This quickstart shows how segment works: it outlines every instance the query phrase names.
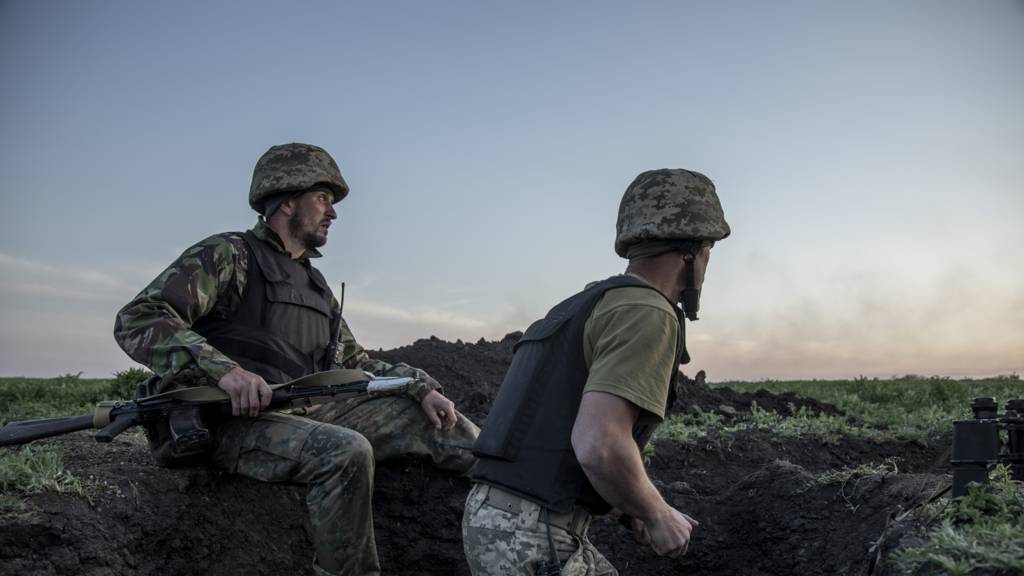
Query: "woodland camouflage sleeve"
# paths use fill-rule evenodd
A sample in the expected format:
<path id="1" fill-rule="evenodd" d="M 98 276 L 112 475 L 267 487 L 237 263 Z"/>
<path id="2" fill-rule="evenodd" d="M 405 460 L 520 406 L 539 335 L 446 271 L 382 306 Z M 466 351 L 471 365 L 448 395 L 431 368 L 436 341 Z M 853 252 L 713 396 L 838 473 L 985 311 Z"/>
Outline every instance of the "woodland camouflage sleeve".
<path id="1" fill-rule="evenodd" d="M 121 348 L 132 358 L 162 376 L 185 374 L 208 379 L 207 384 L 215 385 L 221 377 L 238 364 L 206 343 L 204 338 L 190 329 L 195 322 L 212 311 L 221 300 L 237 301 L 244 287 L 247 252 L 234 242 L 243 242 L 240 237 L 217 235 L 206 239 L 188 249 L 117 314 L 113 335 Z"/>
<path id="2" fill-rule="evenodd" d="M 414 384 L 413 389 L 409 391 L 409 395 L 417 401 L 422 401 L 423 397 L 432 390 L 442 391 L 441 385 L 424 371 L 410 366 L 401 362 L 393 365 L 383 361 L 371 359 L 363 347 L 359 345 L 344 319 L 341 322 L 339 353 L 341 359 L 340 366 L 347 368 L 356 368 L 372 373 L 377 376 L 410 377 L 417 377 L 420 381 Z"/>

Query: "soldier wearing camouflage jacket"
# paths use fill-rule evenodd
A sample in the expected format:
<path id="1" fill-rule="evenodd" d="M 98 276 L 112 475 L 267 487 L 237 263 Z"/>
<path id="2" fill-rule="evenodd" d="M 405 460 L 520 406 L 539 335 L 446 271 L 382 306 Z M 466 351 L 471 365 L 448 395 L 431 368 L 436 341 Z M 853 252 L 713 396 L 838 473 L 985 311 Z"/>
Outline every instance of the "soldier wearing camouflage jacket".
<path id="1" fill-rule="evenodd" d="M 302 143 L 272 147 L 257 163 L 250 192 L 250 205 L 262 215 L 249 232 L 217 234 L 192 246 L 117 314 L 114 338 L 133 359 L 149 367 L 159 378 L 151 379 L 143 395 L 155 394 L 176 386 L 217 385 L 231 396 L 234 417 L 218 424 L 209 461 L 216 468 L 269 482 L 298 482 L 310 485 L 307 500 L 317 573 L 370 576 L 380 573 L 373 533 L 371 504 L 374 462 L 405 454 L 427 455 L 440 467 L 465 472 L 476 462 L 468 450 L 479 432 L 441 393 L 439 384 L 419 369 L 372 360 L 355 339 L 323 277 L 312 265 L 336 215 L 333 205 L 348 195 L 348 188 L 332 158 L 323 149 Z M 366 397 L 312 407 L 304 414 L 264 413 L 271 395 L 268 383 L 277 383 L 322 370 L 342 367 L 362 369 L 380 376 L 418 376 L 407 397 Z"/>

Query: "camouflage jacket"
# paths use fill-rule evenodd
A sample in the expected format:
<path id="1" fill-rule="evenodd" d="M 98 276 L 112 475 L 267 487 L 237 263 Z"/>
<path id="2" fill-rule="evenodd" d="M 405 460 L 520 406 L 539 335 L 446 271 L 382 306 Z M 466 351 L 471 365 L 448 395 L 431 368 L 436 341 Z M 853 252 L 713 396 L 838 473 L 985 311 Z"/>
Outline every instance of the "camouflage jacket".
<path id="1" fill-rule="evenodd" d="M 229 318 L 240 303 L 246 287 L 249 254 L 241 233 L 230 232 L 212 236 L 189 248 L 118 313 L 115 321 L 114 336 L 121 348 L 134 360 L 150 368 L 161 380 L 150 385 L 146 395 L 158 393 L 172 385 L 216 385 L 227 372 L 239 365 L 229 357 L 209 345 L 203 337 L 190 328 L 196 321 L 208 315 Z M 393 365 L 372 359 L 356 340 L 343 318 L 336 338 L 340 340 L 332 367 L 358 368 L 380 376 L 418 376 L 423 379 L 409 394 L 419 401 L 432 389 L 440 389 L 439 385 L 424 372 L 402 363 Z M 252 231 L 257 237 L 284 253 L 283 242 L 261 217 Z M 320 253 L 312 248 L 299 261 L 310 267 L 310 258 L 320 257 Z M 331 303 L 332 315 L 340 313 L 340 303 L 332 296 Z"/>

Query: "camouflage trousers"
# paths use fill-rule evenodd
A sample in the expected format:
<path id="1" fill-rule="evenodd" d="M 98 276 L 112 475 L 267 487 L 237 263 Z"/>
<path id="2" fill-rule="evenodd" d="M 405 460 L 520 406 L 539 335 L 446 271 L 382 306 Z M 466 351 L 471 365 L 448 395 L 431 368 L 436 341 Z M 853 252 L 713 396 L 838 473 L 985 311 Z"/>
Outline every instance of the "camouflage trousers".
<path id="1" fill-rule="evenodd" d="M 534 503 L 494 487 L 477 483 L 470 492 L 466 502 L 462 526 L 464 550 L 473 576 L 531 576 L 537 574 L 542 563 L 550 561 L 549 530 L 561 568 L 561 576 L 617 576 L 618 572 L 591 543 L 586 535 L 591 519 L 590 515 L 580 511 L 575 514 L 546 516 L 544 508 Z"/>
<path id="2" fill-rule="evenodd" d="M 372 494 L 375 462 L 406 454 L 430 457 L 438 466 L 465 473 L 475 461 L 469 451 L 480 429 L 461 415 L 455 429 L 448 433 L 434 430 L 416 402 L 404 397 L 382 397 L 327 404 L 310 410 L 307 416 L 272 412 L 253 417 L 229 418 L 217 427 L 217 443 L 210 462 L 217 468 L 266 482 L 292 482 L 309 485 L 306 503 L 310 520 L 310 533 L 315 555 L 315 567 L 320 574 L 367 576 L 380 574 L 372 521 Z"/>
<path id="3" fill-rule="evenodd" d="M 418 403 L 403 396 L 386 396 L 382 397 L 360 397 L 341 402 L 332 402 L 309 408 L 306 414 L 311 419 L 343 426 L 357 431 L 367 438 L 373 447 L 375 460 L 379 462 L 405 455 L 427 456 L 439 468 L 464 473 L 468 471 L 476 461 L 471 450 L 481 429 L 459 412 L 456 426 L 448 432 L 436 430 L 429 421 Z"/>

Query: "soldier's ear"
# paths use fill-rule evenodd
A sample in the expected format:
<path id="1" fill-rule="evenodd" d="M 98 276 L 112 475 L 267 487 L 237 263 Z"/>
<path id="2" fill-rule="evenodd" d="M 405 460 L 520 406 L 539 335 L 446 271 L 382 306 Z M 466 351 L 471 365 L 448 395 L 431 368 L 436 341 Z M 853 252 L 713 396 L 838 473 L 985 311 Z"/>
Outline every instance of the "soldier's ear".
<path id="1" fill-rule="evenodd" d="M 295 209 L 296 197 L 292 196 L 294 197 L 289 198 L 282 202 L 278 209 L 280 211 L 285 215 L 290 216 L 294 213 Z"/>

